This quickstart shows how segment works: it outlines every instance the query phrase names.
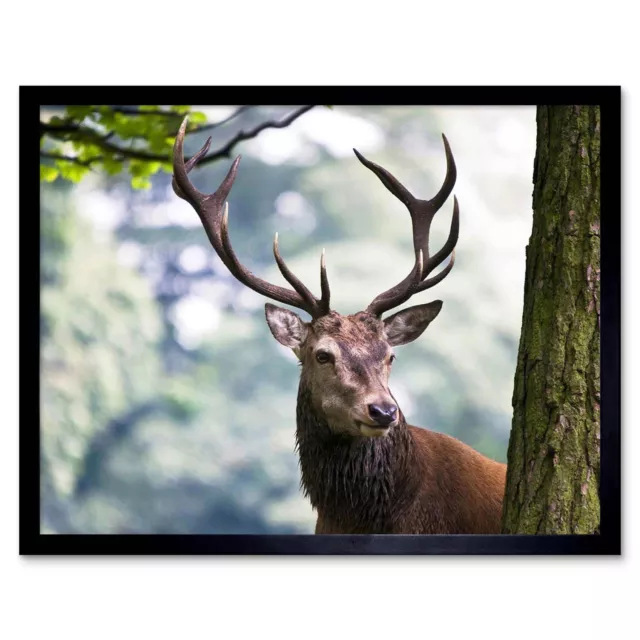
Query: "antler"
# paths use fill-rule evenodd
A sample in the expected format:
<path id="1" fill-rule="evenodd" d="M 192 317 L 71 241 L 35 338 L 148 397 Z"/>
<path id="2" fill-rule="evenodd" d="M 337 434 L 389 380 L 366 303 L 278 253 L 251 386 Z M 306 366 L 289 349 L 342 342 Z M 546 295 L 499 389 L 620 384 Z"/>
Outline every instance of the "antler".
<path id="1" fill-rule="evenodd" d="M 311 292 L 290 270 L 279 253 L 277 232 L 274 239 L 273 250 L 276 262 L 283 276 L 295 291 L 269 283 L 250 272 L 238 259 L 231 245 L 228 229 L 228 205 L 226 201 L 235 180 L 241 156 L 236 158 L 219 188 L 212 194 L 208 195 L 198 191 L 188 178 L 188 174 L 199 161 L 208 152 L 211 141 L 210 137 L 199 151 L 185 163 L 183 149 L 187 120 L 185 116 L 176 138 L 173 155 L 173 178 L 172 185 L 176 195 L 190 203 L 199 215 L 208 237 L 217 254 L 235 278 L 253 290 L 269 298 L 307 311 L 312 317 L 316 318 L 329 313 L 330 292 L 325 263 L 324 250 L 321 259 L 321 281 L 322 297 L 318 300 Z"/>
<path id="2" fill-rule="evenodd" d="M 405 204 L 412 218 L 413 240 L 416 260 L 411 272 L 407 277 L 395 286 L 377 296 L 367 308 L 367 312 L 379 317 L 386 311 L 398 306 L 419 292 L 427 289 L 441 282 L 448 274 L 454 265 L 455 251 L 459 230 L 459 208 L 455 195 L 452 221 L 449 236 L 443 247 L 431 257 L 429 253 L 429 236 L 431 223 L 435 214 L 450 195 L 456 180 L 456 165 L 447 138 L 443 135 L 447 166 L 446 175 L 442 186 L 437 194 L 430 200 L 418 200 L 387 170 L 363 157 L 356 149 L 354 151 L 359 160 L 376 175 L 390 192 Z M 446 267 L 434 277 L 426 278 L 450 253 L 451 257 Z"/>

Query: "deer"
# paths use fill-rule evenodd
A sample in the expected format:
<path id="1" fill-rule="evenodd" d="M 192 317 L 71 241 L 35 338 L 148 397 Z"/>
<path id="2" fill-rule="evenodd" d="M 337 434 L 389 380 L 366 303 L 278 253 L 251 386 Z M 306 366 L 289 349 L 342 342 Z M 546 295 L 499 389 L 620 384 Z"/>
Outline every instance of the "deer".
<path id="1" fill-rule="evenodd" d="M 344 316 L 330 308 L 330 291 L 324 249 L 320 261 L 321 298 L 317 298 L 291 271 L 279 252 L 278 233 L 273 241 L 275 263 L 291 289 L 267 282 L 248 270 L 235 255 L 229 236 L 227 199 L 235 180 L 241 156 L 236 157 L 218 189 L 210 195 L 198 191 L 187 176 L 209 149 L 211 138 L 185 163 L 183 148 L 187 122 L 185 117 L 174 142 L 172 190 L 195 209 L 214 250 L 231 274 L 242 284 L 269 299 L 308 313 L 312 320 L 306 321 L 292 310 L 266 302 L 265 319 L 275 340 L 295 353 L 301 367 L 297 397 L 295 442 L 301 475 L 301 489 L 317 514 L 315 534 L 500 534 L 506 465 L 489 459 L 461 441 L 443 433 L 408 424 L 388 385 L 396 348 L 418 339 L 444 306 L 441 300 L 410 306 L 383 319 L 383 315 L 443 280 L 452 271 L 459 232 L 459 205 L 455 195 L 449 237 L 437 253 L 429 254 L 430 222 L 452 192 L 458 173 L 447 137 L 443 135 L 447 174 L 440 189 L 431 200 L 416 199 L 390 172 L 354 151 L 356 156 L 408 210 L 411 217 L 415 258 L 411 271 L 401 282 L 376 296 L 364 311 Z M 449 257 L 448 263 L 436 276 L 429 275 Z"/>

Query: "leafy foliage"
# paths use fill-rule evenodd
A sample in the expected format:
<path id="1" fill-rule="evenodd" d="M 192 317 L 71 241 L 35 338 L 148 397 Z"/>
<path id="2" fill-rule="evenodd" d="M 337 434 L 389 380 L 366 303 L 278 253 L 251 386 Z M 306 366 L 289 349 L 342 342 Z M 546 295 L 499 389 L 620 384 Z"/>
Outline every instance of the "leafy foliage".
<path id="1" fill-rule="evenodd" d="M 154 348 L 161 328 L 148 284 L 117 262 L 110 246 L 94 242 L 89 229 L 76 219 L 71 230 L 72 237 L 54 268 L 57 273 L 50 286 L 45 285 L 41 293 L 42 315 L 42 401 L 47 410 L 42 413 L 43 460 L 52 489 L 60 496 L 72 494 L 93 436 L 114 416 L 127 411 L 130 406 L 155 395 L 158 383 L 159 361 Z M 58 224 L 65 225 L 64 217 L 75 217 L 68 212 L 59 216 Z"/>
<path id="2" fill-rule="evenodd" d="M 204 113 L 190 110 L 188 104 L 163 107 L 157 105 L 123 106 L 97 105 L 66 105 L 63 116 L 53 115 L 40 122 L 41 144 L 40 154 L 42 159 L 41 180 L 52 183 L 58 176 L 76 184 L 91 170 L 105 172 L 109 175 L 114 176 L 127 169 L 133 189 L 150 189 L 152 176 L 163 170 L 171 174 L 172 169 L 170 157 L 179 125 L 188 113 L 187 135 L 213 131 L 254 107 L 250 105 L 239 106 L 231 115 L 215 123 L 208 123 Z M 306 105 L 291 112 L 281 120 L 263 120 L 247 131 L 238 131 L 235 136 L 200 160 L 200 166 L 228 156 L 238 143 L 253 138 L 266 129 L 286 127 L 314 106 Z"/>
<path id="3" fill-rule="evenodd" d="M 41 180 L 52 183 L 57 177 L 77 183 L 91 170 L 104 171 L 110 175 L 116 175 L 124 170 L 128 171 L 133 189 L 149 189 L 151 184 L 150 177 L 162 169 L 171 171 L 169 160 L 176 133 L 184 115 L 189 114 L 188 132 L 196 130 L 208 120 L 203 112 L 191 111 L 190 105 L 140 105 L 136 108 L 110 105 L 66 105 L 63 115 L 54 115 L 45 123 L 41 123 Z"/>

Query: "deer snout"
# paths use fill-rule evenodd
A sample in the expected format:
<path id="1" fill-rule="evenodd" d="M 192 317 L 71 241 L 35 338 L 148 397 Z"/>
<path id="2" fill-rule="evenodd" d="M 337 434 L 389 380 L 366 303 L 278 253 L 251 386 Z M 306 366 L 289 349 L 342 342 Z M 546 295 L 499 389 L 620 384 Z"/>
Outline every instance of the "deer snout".
<path id="1" fill-rule="evenodd" d="M 393 423 L 397 419 L 398 408 L 395 404 L 384 402 L 383 403 L 371 404 L 368 405 L 368 410 L 370 418 L 377 424 L 381 426 L 386 427 Z"/>

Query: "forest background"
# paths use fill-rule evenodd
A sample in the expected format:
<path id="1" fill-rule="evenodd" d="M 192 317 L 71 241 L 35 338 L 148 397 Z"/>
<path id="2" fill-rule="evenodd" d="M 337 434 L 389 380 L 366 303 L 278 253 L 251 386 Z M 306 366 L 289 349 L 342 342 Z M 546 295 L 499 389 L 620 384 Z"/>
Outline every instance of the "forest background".
<path id="1" fill-rule="evenodd" d="M 41 529 L 48 533 L 311 533 L 315 515 L 301 493 L 294 443 L 297 368 L 293 354 L 274 342 L 264 321 L 264 299 L 235 282 L 212 250 L 195 212 L 171 192 L 170 174 L 158 167 L 153 175 L 88 170 L 76 184 L 52 165 L 41 184 L 42 308 L 41 338 L 42 370 Z M 512 413 L 511 398 L 521 323 L 526 245 L 531 231 L 532 166 L 535 153 L 535 107 L 314 107 L 285 128 L 269 129 L 235 146 L 230 157 L 244 155 L 229 201 L 231 238 L 241 260 L 259 275 L 280 283 L 271 248 L 274 232 L 279 231 L 281 251 L 294 271 L 317 290 L 319 255 L 325 247 L 335 309 L 342 313 L 359 311 L 378 293 L 406 275 L 413 263 L 409 214 L 353 156 L 353 147 L 390 170 L 421 198 L 432 197 L 443 180 L 445 165 L 441 133 L 447 134 L 459 169 L 455 192 L 461 206 L 461 230 L 453 273 L 436 290 L 421 294 L 420 301 L 444 299 L 441 316 L 417 342 L 399 350 L 390 385 L 410 422 L 453 435 L 491 457 L 505 462 Z M 193 153 L 211 134 L 213 150 L 262 122 L 286 118 L 292 107 L 255 107 L 212 130 L 188 137 L 187 153 Z M 194 183 L 204 192 L 214 191 L 231 163 L 223 158 L 194 171 Z M 452 207 L 449 201 L 435 218 L 431 245 L 436 248 L 446 240 Z M 238 107 L 193 106 L 209 122 L 225 121 Z M 58 107 L 46 107 L 40 117 L 46 123 L 62 114 Z"/>

